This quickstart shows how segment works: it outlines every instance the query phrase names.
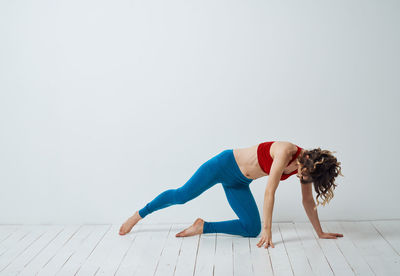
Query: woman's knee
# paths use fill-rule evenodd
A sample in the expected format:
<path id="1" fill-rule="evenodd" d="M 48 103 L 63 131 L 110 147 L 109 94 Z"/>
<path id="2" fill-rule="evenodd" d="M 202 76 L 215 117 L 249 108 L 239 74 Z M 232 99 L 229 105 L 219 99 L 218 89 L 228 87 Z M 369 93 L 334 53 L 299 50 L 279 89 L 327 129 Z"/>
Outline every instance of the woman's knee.
<path id="1" fill-rule="evenodd" d="M 260 234 L 261 230 L 261 221 L 257 220 L 256 220 L 249 222 L 245 224 L 245 227 L 247 234 L 246 236 L 249 237 L 256 237 Z"/>

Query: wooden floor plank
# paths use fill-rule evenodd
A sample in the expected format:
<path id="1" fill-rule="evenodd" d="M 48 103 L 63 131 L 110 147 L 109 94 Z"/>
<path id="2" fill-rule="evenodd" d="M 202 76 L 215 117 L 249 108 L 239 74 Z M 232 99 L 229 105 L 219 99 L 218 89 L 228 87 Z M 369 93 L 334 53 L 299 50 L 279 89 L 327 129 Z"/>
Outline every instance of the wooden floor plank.
<path id="1" fill-rule="evenodd" d="M 133 275 L 137 276 L 141 276 L 154 275 L 155 272 L 160 259 L 161 254 L 165 247 L 166 242 L 169 236 L 175 234 L 171 232 L 172 225 L 162 224 L 164 225 L 153 225 L 151 226 L 147 225 L 142 228 L 142 231 L 147 231 L 148 237 L 145 247 L 142 247 L 141 251 L 142 258 L 137 267 Z"/>
<path id="2" fill-rule="evenodd" d="M 272 236 L 272 240 L 274 244 L 274 248 L 270 247 L 264 250 L 268 250 L 271 258 L 274 275 L 293 275 L 293 270 L 283 240 L 277 223 L 273 223 L 271 228 Z"/>
<path id="3" fill-rule="evenodd" d="M 173 276 L 175 271 L 178 257 L 180 248 L 182 244 L 183 238 L 179 237 L 175 237 L 175 234 L 182 230 L 182 224 L 172 224 L 170 232 L 167 239 L 163 250 L 162 250 L 160 258 L 154 276 Z"/>
<path id="4" fill-rule="evenodd" d="M 213 270 L 214 272 L 213 276 L 232 276 L 234 272 L 234 265 L 233 246 L 233 242 L 234 236 L 221 233 L 217 233 L 216 242 L 216 247 L 214 261 L 214 266 Z"/>
<path id="5" fill-rule="evenodd" d="M 159 259 L 167 238 L 170 233 L 171 225 L 141 224 L 137 224 L 142 227 L 133 233 L 136 237 L 134 242 L 127 252 L 116 273 L 116 275 L 153 275 L 156 270 Z"/>
<path id="6" fill-rule="evenodd" d="M 127 251 L 123 257 L 119 266 L 115 274 L 119 276 L 126 275 L 133 275 L 137 269 L 137 268 L 144 258 L 145 257 L 142 253 L 142 251 L 146 250 L 147 244 L 151 237 L 153 231 L 160 227 L 156 225 L 149 225 L 143 224 L 139 222 L 132 230 L 128 235 L 132 236 L 133 240 Z"/>
<path id="7" fill-rule="evenodd" d="M 110 248 L 109 253 L 106 257 L 105 260 L 100 263 L 96 275 L 114 275 L 117 271 L 120 265 L 130 246 L 132 246 L 136 236 L 134 233 L 139 229 L 140 229 L 140 225 L 136 225 L 129 234 L 123 235 L 119 235 L 119 231 L 120 225 L 117 225 L 110 230 Z"/>
<path id="8" fill-rule="evenodd" d="M 21 227 L 21 225 L 0 225 L 0 244 L 14 233 L 16 230 L 17 229 Z"/>
<path id="9" fill-rule="evenodd" d="M 361 275 L 370 276 L 375 275 L 367 263 L 361 255 L 358 249 L 353 242 L 347 233 L 339 223 L 340 222 L 322 222 L 323 227 L 328 231 L 334 233 L 340 233 L 344 235 L 344 238 L 336 239 L 335 242 L 343 255 L 346 259 L 348 263 L 356 275 Z"/>
<path id="10" fill-rule="evenodd" d="M 5 253 L 7 251 L 11 248 L 14 247 L 23 239 L 28 235 L 30 231 L 30 227 L 29 226 L 26 226 L 18 228 L 11 235 L 7 235 L 0 244 L 0 257 L 2 257 Z"/>
<path id="11" fill-rule="evenodd" d="M 312 275 L 312 271 L 310 263 L 302 246 L 301 240 L 296 231 L 295 227 L 293 223 L 279 223 L 278 225 L 280 232 L 282 236 L 282 240 L 285 246 L 287 254 L 289 258 L 294 274 L 294 275 L 298 275 L 305 276 Z"/>
<path id="12" fill-rule="evenodd" d="M 251 237 L 249 238 L 250 248 L 250 252 L 253 270 L 254 275 L 256 276 L 273 275 L 273 271 L 270 254 L 269 253 L 269 249 L 265 249 L 264 247 L 259 248 L 257 245 L 261 237 L 261 235 L 258 236 L 260 237 Z"/>
<path id="13" fill-rule="evenodd" d="M 399 256 L 400 254 L 400 221 L 398 220 L 387 220 L 383 221 L 373 221 L 371 222 L 376 229 L 381 235 L 397 253 Z"/>
<path id="14" fill-rule="evenodd" d="M 201 234 L 199 244 L 197 258 L 195 266 L 194 276 L 213 275 L 214 264 L 215 250 L 216 233 L 208 233 L 206 234 Z"/>
<path id="15" fill-rule="evenodd" d="M 346 276 L 354 275 L 354 272 L 344 256 L 336 244 L 337 239 L 342 239 L 345 237 L 340 237 L 336 239 L 321 239 L 319 238 L 313 229 L 311 229 L 324 254 L 327 260 L 335 274 Z M 321 221 L 322 228 L 326 231 L 326 225 Z M 311 228 L 313 227 L 310 225 Z"/>
<path id="16" fill-rule="evenodd" d="M 0 274 L 3 273 L 10 264 L 16 259 L 36 241 L 43 235 L 45 231 L 44 227 L 40 226 L 30 226 L 26 227 L 29 228 L 29 233 L 22 238 L 16 243 L 1 255 L 0 260 Z"/>
<path id="17" fill-rule="evenodd" d="M 310 223 L 308 222 L 297 222 L 294 224 L 298 235 L 300 237 L 303 248 L 310 263 L 313 274 L 320 275 L 333 275 L 333 271 L 326 258 L 321 248 L 317 242 L 314 235 L 312 231 L 314 231 Z"/>
<path id="18" fill-rule="evenodd" d="M 247 237 L 238 236 L 234 236 L 233 239 L 233 265 L 234 275 L 254 275 L 253 269 L 251 261 L 250 249 L 249 238 Z"/>
<path id="19" fill-rule="evenodd" d="M 196 236 L 185 237 L 183 238 L 180 250 L 178 256 L 174 276 L 180 276 L 193 275 L 197 256 L 198 248 L 200 237 L 200 235 L 194 235 Z M 181 230 L 186 228 L 191 224 L 187 224 L 182 226 Z"/>
<path id="20" fill-rule="evenodd" d="M 14 260 L 12 262 L 7 268 L 2 271 L 3 274 L 8 275 L 14 275 L 20 273 L 26 265 L 34 259 L 47 245 L 51 243 L 51 242 L 63 229 L 63 227 L 58 225 L 43 225 L 38 227 L 43 229 L 44 234 L 40 236 L 40 238 L 35 241 L 31 246 L 24 251 Z"/>
<path id="21" fill-rule="evenodd" d="M 68 259 L 60 268 L 57 273 L 57 275 L 91 275 L 95 273 L 101 263 L 102 259 L 105 249 L 102 247 L 105 236 L 111 232 L 111 225 L 93 225 L 93 229 L 86 239 L 80 244 L 79 249 L 72 254 Z"/>
<path id="22" fill-rule="evenodd" d="M 399 275 L 400 269 L 399 241 L 400 235 L 400 220 L 383 220 L 379 221 L 320 222 L 322 227 L 326 232 L 342 233 L 345 237 L 336 239 L 319 239 L 310 222 L 294 223 L 274 223 L 272 227 L 273 240 L 275 248 L 257 248 L 261 236 L 250 238 L 220 233 L 205 234 L 182 238 L 174 237 L 177 233 L 191 224 L 137 224 L 128 235 L 119 236 L 119 225 L 0 225 L 0 275 L 144 275 L 180 276 L 211 275 L 215 276 L 258 275 L 377 275 Z"/>
<path id="23" fill-rule="evenodd" d="M 400 267 L 400 257 L 397 253 L 384 239 L 376 230 L 369 221 L 363 221 L 361 222 L 342 222 L 340 223 L 354 243 L 375 274 L 380 275 L 399 275 Z"/>
<path id="24" fill-rule="evenodd" d="M 142 224 L 137 224 L 128 234 L 121 236 L 118 247 L 120 253 L 114 258 L 110 258 L 109 263 L 109 265 L 115 266 L 115 271 L 113 275 L 117 275 L 121 266 L 125 259 L 129 251 L 134 244 L 137 236 L 137 231 L 139 231 L 142 226 Z M 104 273 L 105 275 L 107 270 L 105 270 Z M 100 274 L 103 271 L 99 271 Z"/>
<path id="25" fill-rule="evenodd" d="M 95 226 L 91 225 L 84 225 L 79 228 L 77 232 L 69 239 L 62 246 L 50 260 L 38 271 L 37 275 L 55 275 L 68 261 L 75 253 L 79 254 L 79 250 L 88 238 L 93 231 L 95 230 Z"/>
<path id="26" fill-rule="evenodd" d="M 63 229 L 60 234 L 59 234 L 51 241 L 49 245 L 45 247 L 43 251 L 42 251 L 32 260 L 27 264 L 25 266 L 22 271 L 19 275 L 23 276 L 36 275 L 46 264 L 50 262 L 63 246 L 77 233 L 81 226 L 82 225 L 70 225 L 64 226 L 62 226 Z"/>

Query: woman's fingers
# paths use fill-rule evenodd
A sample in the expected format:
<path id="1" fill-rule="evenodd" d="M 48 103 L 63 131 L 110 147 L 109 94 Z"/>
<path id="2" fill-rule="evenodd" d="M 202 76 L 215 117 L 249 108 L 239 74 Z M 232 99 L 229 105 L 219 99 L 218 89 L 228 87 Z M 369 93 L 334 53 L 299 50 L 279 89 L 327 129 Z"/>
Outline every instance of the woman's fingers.
<path id="1" fill-rule="evenodd" d="M 270 245 L 273 249 L 274 248 L 274 244 L 273 244 L 272 240 L 268 240 L 270 241 L 266 240 L 268 239 L 262 238 L 261 239 L 257 244 L 258 247 L 262 247 L 264 245 L 264 248 L 268 248 Z M 265 245 L 263 244 L 265 243 Z"/>
<path id="2" fill-rule="evenodd" d="M 319 234 L 319 238 L 326 239 L 336 239 L 338 237 L 343 237 L 343 235 L 339 233 L 325 233 L 327 232 L 323 233 L 320 236 Z"/>
<path id="3" fill-rule="evenodd" d="M 343 237 L 343 234 L 337 233 L 332 233 L 338 237 Z"/>
<path id="4" fill-rule="evenodd" d="M 330 235 L 336 237 L 343 237 L 343 234 L 337 233 L 327 233 Z"/>
<path id="5" fill-rule="evenodd" d="M 264 248 L 268 248 L 270 245 L 273 249 L 274 247 L 274 245 L 270 239 L 269 243 L 268 241 L 265 246 L 264 247 Z"/>
<path id="6" fill-rule="evenodd" d="M 273 249 L 274 247 L 274 245 L 272 241 L 270 240 L 268 243 L 265 239 L 261 239 L 257 244 L 258 247 L 262 247 L 264 245 L 264 248 L 268 248 L 270 245 Z M 265 243 L 265 245 L 263 244 Z"/>
<path id="7" fill-rule="evenodd" d="M 328 237 L 326 238 L 333 239 L 337 239 L 337 237 L 338 237 L 336 233 L 328 233 Z"/>

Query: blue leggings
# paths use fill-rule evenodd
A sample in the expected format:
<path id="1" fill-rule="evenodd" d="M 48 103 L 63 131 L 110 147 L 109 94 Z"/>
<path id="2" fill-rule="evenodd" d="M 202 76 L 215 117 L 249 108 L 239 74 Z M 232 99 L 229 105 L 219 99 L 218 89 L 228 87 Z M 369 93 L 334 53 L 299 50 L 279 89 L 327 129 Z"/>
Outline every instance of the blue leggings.
<path id="1" fill-rule="evenodd" d="M 261 230 L 261 221 L 258 209 L 256 203 L 249 187 L 249 185 L 253 180 L 244 176 L 240 170 L 235 160 L 233 153 L 233 149 L 228 149 L 221 152 L 201 165 L 190 179 L 182 186 L 176 189 L 167 189 L 139 210 L 139 214 L 142 218 L 155 211 L 176 204 L 183 204 L 195 198 L 211 187 L 218 183 L 221 183 L 229 203 L 231 207 L 239 218 L 237 219 L 213 222 L 204 221 L 203 233 L 223 233 L 248 237 L 257 237 Z"/>

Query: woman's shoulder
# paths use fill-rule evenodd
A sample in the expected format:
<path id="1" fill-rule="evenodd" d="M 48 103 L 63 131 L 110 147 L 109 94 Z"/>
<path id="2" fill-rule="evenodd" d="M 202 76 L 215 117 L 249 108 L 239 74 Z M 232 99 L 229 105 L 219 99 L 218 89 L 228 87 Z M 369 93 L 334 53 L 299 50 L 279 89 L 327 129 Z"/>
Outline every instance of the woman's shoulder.
<path id="1" fill-rule="evenodd" d="M 297 152 L 297 145 L 287 141 L 274 141 L 271 145 L 270 151 L 272 159 L 277 154 L 283 154 L 281 155 L 291 156 Z"/>

